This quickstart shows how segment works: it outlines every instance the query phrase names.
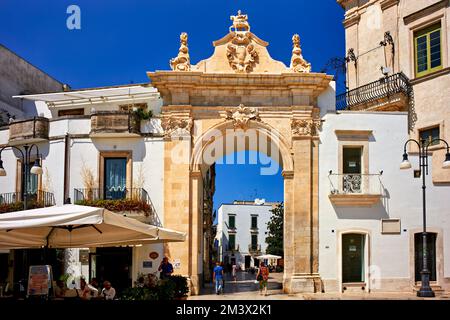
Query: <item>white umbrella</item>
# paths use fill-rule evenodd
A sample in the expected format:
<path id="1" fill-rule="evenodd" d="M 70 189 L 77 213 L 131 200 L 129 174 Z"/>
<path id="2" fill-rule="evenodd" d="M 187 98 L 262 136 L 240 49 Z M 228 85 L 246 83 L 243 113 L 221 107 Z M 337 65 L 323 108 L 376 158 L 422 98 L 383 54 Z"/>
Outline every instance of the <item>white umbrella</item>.
<path id="1" fill-rule="evenodd" d="M 262 255 L 257 257 L 256 258 L 260 260 L 269 259 L 280 259 L 283 257 L 279 256 L 270 254 L 264 254 L 266 255 Z"/>
<path id="2" fill-rule="evenodd" d="M 186 236 L 184 233 L 149 225 L 127 217 L 114 213 L 102 208 L 76 205 L 65 205 L 0 214 L 0 249 L 40 248 L 46 246 L 56 248 L 70 248 L 127 245 L 180 241 L 184 241 Z"/>

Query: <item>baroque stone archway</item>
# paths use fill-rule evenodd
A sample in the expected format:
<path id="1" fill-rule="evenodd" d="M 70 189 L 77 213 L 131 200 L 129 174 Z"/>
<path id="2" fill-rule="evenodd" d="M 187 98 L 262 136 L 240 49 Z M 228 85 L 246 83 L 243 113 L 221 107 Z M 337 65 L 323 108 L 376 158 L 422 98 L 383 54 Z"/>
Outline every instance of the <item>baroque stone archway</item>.
<path id="1" fill-rule="evenodd" d="M 252 149 L 280 156 L 284 180 L 285 221 L 284 226 L 285 267 L 283 285 L 285 292 L 316 292 L 320 284 L 318 270 L 318 136 L 321 124 L 316 98 L 328 88 L 332 77 L 325 74 L 309 72 L 311 67 L 302 57 L 299 36 L 294 35 L 291 66 L 287 67 L 281 62 L 272 59 L 267 50 L 268 43 L 255 36 L 250 30 L 247 16 L 240 13 L 230 18 L 233 22 L 228 35 L 213 43 L 215 48 L 213 56 L 194 65 L 190 64 L 187 34 L 183 33 L 180 38 L 181 45 L 178 56 L 170 61 L 172 71 L 147 72 L 153 84 L 159 91 L 163 100 L 161 123 L 165 133 L 164 168 L 164 223 L 165 227 L 187 232 L 187 242 L 168 244 L 166 253 L 173 259 L 180 260 L 180 273 L 190 277 L 192 294 L 198 294 L 201 285 L 203 241 L 203 225 L 202 204 L 203 175 L 210 164 L 205 159 L 208 149 L 221 139 L 225 141 L 236 132 L 248 137 L 254 131 L 257 141 L 267 140 L 269 148 L 262 150 L 260 143 L 243 142 L 241 149 Z M 224 153 L 218 148 L 213 158 Z"/>

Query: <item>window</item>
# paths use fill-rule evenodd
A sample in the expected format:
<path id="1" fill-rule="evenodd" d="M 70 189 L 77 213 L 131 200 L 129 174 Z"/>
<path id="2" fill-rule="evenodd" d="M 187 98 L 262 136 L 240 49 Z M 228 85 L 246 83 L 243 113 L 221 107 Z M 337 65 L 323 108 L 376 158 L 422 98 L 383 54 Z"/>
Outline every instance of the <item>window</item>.
<path id="1" fill-rule="evenodd" d="M 229 250 L 235 250 L 235 236 L 234 234 L 230 234 L 229 237 Z"/>
<path id="2" fill-rule="evenodd" d="M 147 104 L 148 103 L 135 103 L 133 104 L 129 104 L 119 105 L 119 109 L 122 111 L 124 111 L 128 112 L 133 111 L 134 108 L 139 109 L 143 109 L 141 110 L 146 111 L 148 107 Z"/>
<path id="3" fill-rule="evenodd" d="M 256 229 L 258 228 L 257 223 L 257 221 L 258 217 L 256 216 L 252 216 L 251 219 L 251 227 L 252 229 Z"/>
<path id="4" fill-rule="evenodd" d="M 58 116 L 60 117 L 65 116 L 69 116 L 84 115 L 84 108 L 78 108 L 76 109 L 59 110 L 58 112 Z"/>
<path id="5" fill-rule="evenodd" d="M 425 75 L 438 70 L 442 68 L 441 38 L 441 24 L 439 23 L 419 31 L 414 34 L 415 59 L 415 63 L 416 75 L 418 77 Z"/>
<path id="6" fill-rule="evenodd" d="M 251 246 L 253 250 L 257 250 L 258 242 L 258 235 L 256 234 L 252 234 L 251 237 Z"/>
<path id="7" fill-rule="evenodd" d="M 434 145 L 438 145 L 440 143 L 438 140 L 434 141 L 432 140 L 437 139 L 440 137 L 440 133 L 439 126 L 435 127 L 421 130 L 420 129 L 419 134 L 420 140 L 426 140 L 431 142 L 430 145 L 430 146 Z"/>
<path id="8" fill-rule="evenodd" d="M 235 217 L 236 219 L 235 215 L 229 215 L 228 220 L 228 225 L 230 229 L 232 229 L 236 228 L 235 223 Z"/>

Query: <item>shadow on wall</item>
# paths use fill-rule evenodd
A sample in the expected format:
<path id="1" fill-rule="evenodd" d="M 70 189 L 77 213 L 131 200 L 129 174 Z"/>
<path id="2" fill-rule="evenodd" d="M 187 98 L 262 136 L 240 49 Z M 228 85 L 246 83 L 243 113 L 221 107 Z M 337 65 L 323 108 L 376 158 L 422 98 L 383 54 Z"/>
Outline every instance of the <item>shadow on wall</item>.
<path id="1" fill-rule="evenodd" d="M 389 218 L 389 214 L 386 210 L 386 208 L 381 201 L 383 201 L 383 199 L 372 207 L 348 207 L 350 206 L 342 207 L 333 205 L 336 214 L 339 219 L 346 219 L 367 220 L 376 220 L 385 219 Z"/>

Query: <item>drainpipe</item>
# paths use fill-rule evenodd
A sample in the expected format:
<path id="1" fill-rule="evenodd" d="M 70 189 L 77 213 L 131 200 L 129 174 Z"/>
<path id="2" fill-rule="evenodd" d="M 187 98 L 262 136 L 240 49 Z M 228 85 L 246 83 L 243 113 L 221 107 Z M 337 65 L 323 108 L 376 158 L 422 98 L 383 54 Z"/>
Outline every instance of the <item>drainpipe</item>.
<path id="1" fill-rule="evenodd" d="M 70 156 L 70 137 L 68 133 L 66 133 L 64 141 L 65 142 L 64 163 L 64 193 L 63 191 L 64 197 L 64 204 L 70 204 L 71 202 L 69 190 L 70 180 L 70 160 L 69 162 Z"/>

